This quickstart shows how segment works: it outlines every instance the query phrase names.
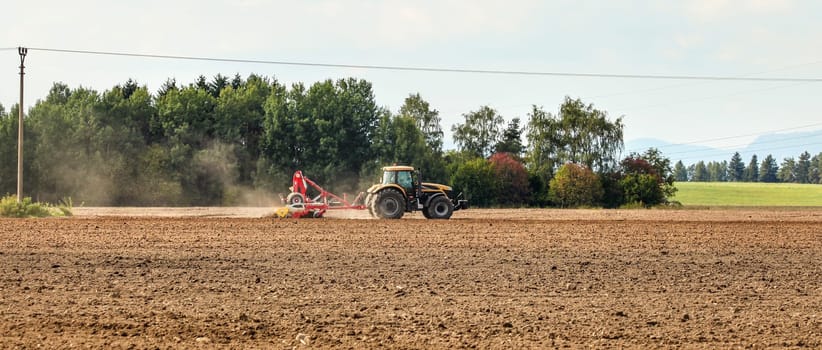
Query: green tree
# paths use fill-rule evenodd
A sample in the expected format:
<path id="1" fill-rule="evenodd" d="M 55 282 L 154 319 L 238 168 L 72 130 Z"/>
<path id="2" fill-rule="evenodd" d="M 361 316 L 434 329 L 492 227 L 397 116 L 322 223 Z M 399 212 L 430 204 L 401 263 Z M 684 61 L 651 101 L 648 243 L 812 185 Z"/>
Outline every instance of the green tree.
<path id="1" fill-rule="evenodd" d="M 54 201 L 63 197 L 70 197 L 88 202 L 94 202 L 97 198 L 88 198 L 81 187 L 84 182 L 97 180 L 87 172 L 86 164 L 96 163 L 92 152 L 95 135 L 90 131 L 98 124 L 95 108 L 100 96 L 94 91 L 85 89 L 72 90 L 65 84 L 55 83 L 45 100 L 38 101 L 31 109 L 26 119 L 25 139 L 27 154 L 23 156 L 32 166 L 32 172 L 26 172 L 26 192 L 33 193 L 32 197 L 47 201 Z M 102 188 L 107 186 L 101 182 L 97 185 Z"/>
<path id="2" fill-rule="evenodd" d="M 464 193 L 466 199 L 470 201 L 471 205 L 475 205 L 479 207 L 485 207 L 497 204 L 496 202 L 497 194 L 497 186 L 495 180 L 495 175 L 492 163 L 483 158 L 474 158 L 458 165 L 452 176 L 452 183 L 455 189 Z"/>
<path id="3" fill-rule="evenodd" d="M 419 93 L 409 95 L 405 100 L 399 111 L 399 115 L 413 118 L 417 126 L 423 134 L 427 145 L 435 154 L 440 155 L 442 150 L 444 134 L 441 127 L 441 119 L 437 110 L 430 107 L 429 103 L 422 98 Z"/>
<path id="4" fill-rule="evenodd" d="M 684 182 L 689 180 L 688 170 L 684 165 L 680 159 L 675 165 L 674 168 L 674 177 L 676 181 Z"/>
<path id="5" fill-rule="evenodd" d="M 620 163 L 623 177 L 620 183 L 624 200 L 628 203 L 642 203 L 647 206 L 652 206 L 667 203 L 669 197 L 673 196 L 677 190 L 674 184 L 674 177 L 670 164 L 670 160 L 662 155 L 658 149 L 651 148 L 642 154 L 632 153 Z"/>
<path id="6" fill-rule="evenodd" d="M 217 74 L 212 80 L 212 81 L 206 84 L 206 89 L 214 98 L 219 98 L 221 93 L 223 89 L 230 86 L 229 78 L 221 74 Z"/>
<path id="7" fill-rule="evenodd" d="M 572 163 L 567 163 L 559 169 L 549 185 L 549 193 L 553 202 L 561 207 L 595 206 L 600 204 L 603 194 L 602 185 L 597 175 L 589 168 L 585 166 Z"/>
<path id="8" fill-rule="evenodd" d="M 209 92 L 209 84 L 206 77 L 203 75 L 199 75 L 195 83 L 190 86 L 190 87 L 208 92 Z"/>
<path id="9" fill-rule="evenodd" d="M 749 182 L 757 182 L 759 179 L 759 164 L 758 159 L 755 153 L 751 158 L 751 159 L 744 173 L 744 181 Z"/>
<path id="10" fill-rule="evenodd" d="M 639 174 L 635 173 L 624 176 L 620 182 L 624 195 L 624 201 L 629 204 L 636 203 L 648 207 L 665 202 L 665 198 L 662 196 L 655 176 L 650 174 Z"/>
<path id="11" fill-rule="evenodd" d="M 245 81 L 239 73 L 236 73 L 234 77 L 232 79 L 230 83 L 230 86 L 235 89 L 237 89 L 241 86 L 245 84 Z"/>
<path id="12" fill-rule="evenodd" d="M 165 206 L 188 205 L 188 201 L 184 199 L 182 186 L 177 177 L 177 170 L 171 166 L 172 162 L 171 153 L 165 146 L 158 143 L 149 145 L 134 162 L 140 169 L 138 175 L 131 179 L 135 182 L 127 189 L 128 193 L 140 192 L 127 200 L 122 204 L 135 205 L 142 205 Z"/>
<path id="13" fill-rule="evenodd" d="M 567 96 L 560 107 L 558 118 L 545 112 L 540 108 L 533 106 L 528 125 L 527 137 L 528 141 L 528 159 L 530 166 L 546 168 L 544 172 L 550 172 L 557 166 L 569 162 L 581 164 L 597 171 L 604 172 L 615 167 L 617 163 L 617 158 L 623 147 L 623 126 L 621 117 L 613 121 L 609 120 L 606 112 L 595 109 L 592 104 L 586 105 L 579 99 L 573 100 Z"/>
<path id="14" fill-rule="evenodd" d="M 7 114 L 1 103 L 0 105 L 0 163 L 6 166 L 0 166 L 0 193 L 7 194 L 12 193 L 16 193 L 16 183 L 17 179 L 16 174 L 17 150 L 17 131 L 18 119 L 16 116 L 17 106 L 12 107 L 11 113 Z"/>
<path id="15" fill-rule="evenodd" d="M 625 193 L 622 181 L 625 177 L 625 175 L 620 168 L 618 169 L 598 174 L 599 176 L 603 191 L 602 205 L 606 208 L 617 208 L 624 204 L 625 204 Z"/>
<path id="16" fill-rule="evenodd" d="M 522 143 L 522 129 L 520 126 L 520 119 L 515 117 L 510 121 L 505 129 L 499 142 L 495 146 L 495 152 L 500 153 L 508 153 L 518 159 L 520 159 L 526 147 Z"/>
<path id="17" fill-rule="evenodd" d="M 553 178 L 556 168 L 561 165 L 557 156 L 558 152 L 558 148 L 562 146 L 557 132 L 558 124 L 555 117 L 541 108 L 533 105 L 532 110 L 529 114 L 529 121 L 526 128 L 526 137 L 528 141 L 528 145 L 526 153 L 526 164 L 529 174 L 533 197 L 537 200 L 539 204 L 546 205 L 550 202 L 548 190 L 549 181 Z"/>
<path id="18" fill-rule="evenodd" d="M 676 189 L 672 187 L 675 180 L 671 166 L 670 158 L 665 157 L 657 148 L 650 148 L 643 153 L 639 155 L 639 159 L 642 159 L 648 162 L 654 170 L 661 188 L 665 196 L 672 196 Z"/>
<path id="19" fill-rule="evenodd" d="M 704 161 L 698 161 L 695 165 L 691 181 L 698 182 L 705 182 L 709 181 L 710 177 L 709 173 Z"/>
<path id="20" fill-rule="evenodd" d="M 6 112 L 2 104 L 0 102 L 0 163 L 6 166 L 0 166 L 0 193 L 8 194 L 16 192 L 16 171 L 13 173 L 11 164 L 16 164 L 16 146 L 11 145 L 16 143 L 16 135 L 12 129 L 16 130 L 16 122 L 13 122 L 11 117 Z"/>
<path id="21" fill-rule="evenodd" d="M 778 173 L 779 169 L 775 159 L 770 154 L 760 163 L 759 178 L 759 182 L 773 183 L 778 181 Z"/>
<path id="22" fill-rule="evenodd" d="M 425 141 L 426 147 L 418 151 L 414 165 L 422 169 L 426 181 L 439 182 L 446 182 L 448 177 L 443 159 L 443 153 L 442 148 L 444 135 L 440 124 L 441 120 L 439 116 L 439 112 L 435 109 L 431 109 L 430 105 L 418 93 L 410 95 L 405 100 L 399 111 L 399 115 L 404 117 L 411 118 L 415 121 L 416 126 L 422 134 Z"/>
<path id="23" fill-rule="evenodd" d="M 271 92 L 272 86 L 279 85 L 275 80 L 272 84 L 265 78 L 251 74 L 246 81 L 240 81 L 230 85 L 225 77 L 218 75 L 212 84 L 220 93 L 215 106 L 215 133 L 215 138 L 234 153 L 230 156 L 238 162 L 235 166 L 237 178 L 233 179 L 227 179 L 230 183 L 246 186 L 253 186 L 258 160 L 261 154 L 261 140 L 263 133 L 263 122 L 265 115 L 264 104 Z"/>
<path id="24" fill-rule="evenodd" d="M 779 169 L 777 177 L 778 177 L 779 181 L 787 183 L 793 183 L 797 181 L 796 172 L 796 163 L 793 157 L 789 157 L 784 159 Z"/>
<path id="25" fill-rule="evenodd" d="M 729 181 L 734 182 L 739 182 L 744 181 L 744 171 L 745 167 L 739 152 L 735 152 L 730 161 L 728 168 L 728 175 Z"/>
<path id="26" fill-rule="evenodd" d="M 274 187 L 281 188 L 287 187 L 293 172 L 302 168 L 307 157 L 303 152 L 308 150 L 312 141 L 309 138 L 309 130 L 313 129 L 307 112 L 303 112 L 306 89 L 303 84 L 298 83 L 292 85 L 291 89 L 276 84 L 272 85 L 270 93 L 265 102 L 264 107 L 263 133 L 261 137 L 261 156 L 258 162 L 258 174 L 263 174 L 272 179 L 269 185 Z"/>
<path id="27" fill-rule="evenodd" d="M 822 183 L 822 151 L 820 153 L 812 157 L 810 162 L 811 166 L 809 173 L 809 183 L 817 184 Z"/>
<path id="28" fill-rule="evenodd" d="M 140 86 L 132 79 L 101 94 L 85 88 L 72 89 L 61 83 L 54 84 L 47 97 L 37 102 L 27 117 L 26 140 L 26 190 L 39 200 L 56 201 L 64 197 L 72 197 L 75 201 L 93 205 L 119 205 L 152 204 L 152 194 L 150 189 L 158 187 L 159 179 L 168 178 L 167 172 L 153 177 L 142 160 L 147 148 L 147 143 L 158 136 L 152 133 L 152 123 L 156 114 L 153 99 L 145 86 Z"/>
<path id="29" fill-rule="evenodd" d="M 261 143 L 264 161 L 273 172 L 278 171 L 288 173 L 300 169 L 318 183 L 333 183 L 344 190 L 354 188 L 357 184 L 346 179 L 355 179 L 371 164 L 373 148 L 371 144 L 379 122 L 379 111 L 375 103 L 371 84 L 363 80 L 343 79 L 336 82 L 329 80 L 315 83 L 308 90 L 301 84 L 294 84 L 290 90 L 278 87 L 273 88 L 265 104 L 265 113 Z"/>
<path id="30" fill-rule="evenodd" d="M 168 78 L 158 90 L 157 93 L 157 98 L 159 98 L 165 95 L 172 90 L 178 90 L 179 88 L 177 85 L 176 79 L 172 78 Z"/>
<path id="31" fill-rule="evenodd" d="M 464 151 L 460 151 L 452 149 L 444 152 L 443 159 L 445 166 L 446 172 L 449 176 L 447 182 L 453 182 L 453 176 L 461 165 L 478 157 L 474 154 Z"/>
<path id="32" fill-rule="evenodd" d="M 83 88 L 70 89 L 64 84 L 55 84 L 45 100 L 40 100 L 32 109 L 27 119 L 29 134 L 26 139 L 29 145 L 31 172 L 27 172 L 29 187 L 36 198 L 47 201 L 56 201 L 66 196 L 93 205 L 119 205 L 133 202 L 142 192 L 136 180 L 142 169 L 136 160 L 145 150 L 145 136 L 154 112 L 147 89 L 130 81 L 123 85 L 119 85 L 101 95 L 95 91 Z"/>
<path id="33" fill-rule="evenodd" d="M 487 106 L 483 106 L 478 110 L 463 114 L 465 121 L 464 123 L 452 126 L 453 138 L 459 150 L 471 152 L 480 157 L 487 157 L 491 155 L 500 136 L 500 132 L 504 119 L 500 116 L 496 110 Z"/>
<path id="34" fill-rule="evenodd" d="M 157 115 L 155 125 L 159 126 L 163 136 L 162 142 L 170 153 L 170 166 L 173 171 L 172 179 L 180 183 L 182 190 L 182 204 L 191 205 L 216 205 L 222 202 L 225 188 L 223 181 L 217 173 L 210 171 L 209 167 L 195 161 L 202 158 L 198 153 L 212 146 L 216 136 L 216 109 L 217 101 L 208 91 L 206 86 L 201 86 L 202 80 L 197 83 L 183 88 L 170 90 L 157 99 Z"/>
<path id="35" fill-rule="evenodd" d="M 168 172 L 159 173 L 159 169 L 148 169 L 148 164 L 141 163 L 140 159 L 147 152 L 148 144 L 160 136 L 153 134 L 151 128 L 151 122 L 157 114 L 153 99 L 146 86 L 140 86 L 131 79 L 122 85 L 118 85 L 102 94 L 99 109 L 101 124 L 97 131 L 100 136 L 100 143 L 96 146 L 102 158 L 109 168 L 108 173 L 114 188 L 110 191 L 110 205 L 153 205 L 153 189 L 168 178 Z"/>
<path id="36" fill-rule="evenodd" d="M 718 182 L 723 182 L 728 181 L 729 170 L 727 161 L 718 162 L 716 161 L 710 161 L 706 166 L 708 174 L 708 179 L 705 181 Z"/>
<path id="37" fill-rule="evenodd" d="M 202 149 L 213 139 L 216 119 L 215 115 L 216 99 L 205 90 L 192 86 L 183 88 L 170 90 L 164 95 L 158 98 L 156 102 L 157 108 L 157 113 L 155 125 L 159 127 L 163 134 L 164 140 L 169 143 L 170 148 L 188 149 L 187 154 L 194 149 Z"/>
<path id="38" fill-rule="evenodd" d="M 371 177 L 378 174 L 380 167 L 389 164 L 409 165 L 422 169 L 427 179 L 428 177 L 425 157 L 429 155 L 428 146 L 422 133 L 418 128 L 414 119 L 404 115 L 393 115 L 389 110 L 383 110 L 372 142 L 375 159 L 368 172 Z"/>
<path id="39" fill-rule="evenodd" d="M 548 188 L 550 180 L 545 178 L 542 174 L 535 172 L 533 168 L 530 169 L 526 167 L 528 174 L 528 178 L 530 198 L 530 206 L 545 207 L 551 204 Z"/>
<path id="40" fill-rule="evenodd" d="M 798 183 L 810 183 L 811 157 L 809 152 L 805 151 L 799 157 L 795 167 L 795 181 Z"/>

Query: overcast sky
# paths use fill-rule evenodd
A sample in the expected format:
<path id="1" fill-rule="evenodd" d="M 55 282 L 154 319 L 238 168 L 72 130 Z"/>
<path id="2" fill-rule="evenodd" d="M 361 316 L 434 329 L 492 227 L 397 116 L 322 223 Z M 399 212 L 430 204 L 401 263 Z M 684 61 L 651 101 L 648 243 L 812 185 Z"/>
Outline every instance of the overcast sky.
<path id="1" fill-rule="evenodd" d="M 252 0 L 218 1 L 203 0 L 163 1 L 26 1 L 9 1 L 2 5 L 3 23 L 0 35 L 0 102 L 7 110 L 19 101 L 19 58 L 16 47 L 59 49 L 298 62 L 540 72 L 822 79 L 822 2 L 810 0 L 550 1 L 441 0 L 437 1 L 274 1 Z M 722 138 L 727 139 L 697 143 L 728 148 L 751 141 L 756 135 L 783 130 L 822 130 L 822 82 L 741 82 L 502 75 L 394 71 L 192 61 L 76 54 L 31 50 L 26 59 L 26 108 L 45 97 L 54 82 L 64 82 L 72 88 L 83 86 L 102 92 L 131 78 L 155 92 L 168 77 L 188 85 L 199 76 L 260 74 L 287 83 L 356 77 L 372 81 L 378 104 L 397 110 L 409 93 L 418 93 L 440 112 L 447 137 L 452 124 L 463 122 L 462 114 L 489 104 L 508 120 L 516 116 L 525 121 L 533 104 L 555 114 L 565 95 L 584 100 L 614 117 L 624 116 L 626 140 L 650 137 L 680 143 Z"/>

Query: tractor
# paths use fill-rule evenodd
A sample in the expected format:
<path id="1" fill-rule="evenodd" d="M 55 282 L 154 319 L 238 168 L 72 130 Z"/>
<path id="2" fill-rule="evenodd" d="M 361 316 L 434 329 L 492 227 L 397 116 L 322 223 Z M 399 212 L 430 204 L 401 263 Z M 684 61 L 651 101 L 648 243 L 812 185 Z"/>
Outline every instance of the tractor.
<path id="1" fill-rule="evenodd" d="M 373 217 L 387 219 L 400 219 L 406 212 L 421 211 L 424 217 L 430 219 L 450 219 L 454 210 L 468 209 L 468 201 L 460 198 L 462 194 L 454 196 L 452 187 L 440 184 L 421 182 L 420 172 L 409 166 L 388 166 L 383 168 L 383 174 L 381 183 L 371 186 L 367 191 L 365 206 Z"/>

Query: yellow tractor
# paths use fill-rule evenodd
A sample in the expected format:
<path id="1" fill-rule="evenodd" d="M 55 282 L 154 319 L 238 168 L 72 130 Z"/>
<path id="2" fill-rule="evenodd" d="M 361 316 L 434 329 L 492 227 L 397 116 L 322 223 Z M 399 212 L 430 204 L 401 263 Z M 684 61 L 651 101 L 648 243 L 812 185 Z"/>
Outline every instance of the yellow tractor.
<path id="1" fill-rule="evenodd" d="M 454 196 L 452 187 L 440 184 L 421 182 L 419 171 L 409 166 L 389 166 L 383 168 L 383 174 L 381 183 L 371 186 L 367 191 L 365 206 L 373 217 L 387 219 L 400 219 L 406 212 L 421 211 L 424 217 L 431 219 L 450 219 L 454 210 L 468 209 L 468 201 L 460 198 L 462 194 Z"/>

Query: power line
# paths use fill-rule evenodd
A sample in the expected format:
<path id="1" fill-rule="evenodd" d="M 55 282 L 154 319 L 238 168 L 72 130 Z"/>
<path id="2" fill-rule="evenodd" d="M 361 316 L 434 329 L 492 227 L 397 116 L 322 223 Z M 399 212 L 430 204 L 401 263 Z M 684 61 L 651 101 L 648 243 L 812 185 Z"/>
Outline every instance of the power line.
<path id="1" fill-rule="evenodd" d="M 380 70 L 407 71 L 414 71 L 448 73 L 460 73 L 506 75 L 539 76 L 570 77 L 602 78 L 641 79 L 672 80 L 697 80 L 730 81 L 777 82 L 822 82 L 822 78 L 789 78 L 785 77 L 767 78 L 716 76 L 659 75 L 623 74 L 581 73 L 524 71 L 506 70 L 493 70 L 450 68 L 375 65 L 344 64 L 288 61 L 240 59 L 207 57 L 134 53 L 45 48 L 28 48 L 32 50 L 51 52 L 83 54 L 169 59 L 240 63 L 283 65 L 315 67 L 365 69 Z"/>
<path id="2" fill-rule="evenodd" d="M 9 48 L 0 48 L 0 52 L 1 51 L 16 50 L 18 48 L 16 47 L 13 47 Z"/>
<path id="3" fill-rule="evenodd" d="M 607 97 L 626 95 L 642 92 L 649 92 L 663 90 L 673 88 L 684 87 L 702 84 L 704 83 L 680 83 L 674 85 L 660 86 L 638 90 L 621 92 L 594 96 L 589 97 L 588 99 L 593 99 Z M 808 62 L 795 64 L 766 71 L 763 71 L 738 75 L 738 77 L 742 77 L 765 74 L 793 69 L 801 67 L 820 64 L 822 61 L 815 61 L 813 62 Z"/>

